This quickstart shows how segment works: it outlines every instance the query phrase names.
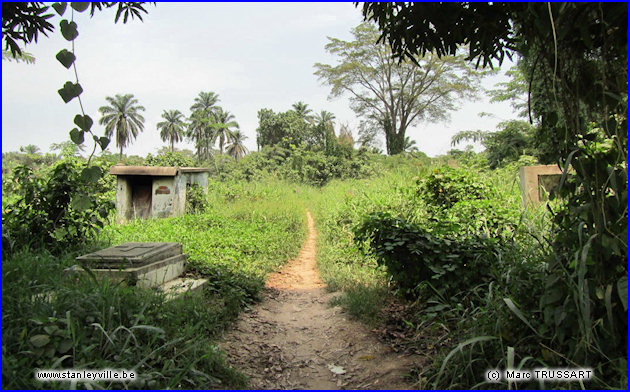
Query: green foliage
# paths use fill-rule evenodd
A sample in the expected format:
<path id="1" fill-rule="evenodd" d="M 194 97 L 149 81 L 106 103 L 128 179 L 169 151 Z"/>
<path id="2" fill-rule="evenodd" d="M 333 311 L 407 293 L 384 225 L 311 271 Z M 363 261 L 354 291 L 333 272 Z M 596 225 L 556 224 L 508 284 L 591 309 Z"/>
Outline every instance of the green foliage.
<path id="1" fill-rule="evenodd" d="M 3 385 L 12 388 L 68 388 L 68 383 L 38 383 L 33 376 L 34 368 L 117 368 L 134 369 L 140 377 L 140 383 L 126 384 L 105 382 L 78 384 L 78 387 L 105 389 L 245 388 L 246 378 L 229 367 L 217 344 L 223 330 L 233 323 L 240 310 L 258 299 L 267 273 L 281 266 L 287 259 L 295 257 L 305 237 L 304 198 L 310 190 L 279 182 L 251 184 L 211 182 L 209 195 L 204 195 L 208 206 L 204 213 L 173 218 L 139 221 L 123 226 L 109 225 L 100 233 L 99 242 L 71 253 L 63 252 L 57 258 L 43 249 L 22 248 L 3 260 L 3 360 Z M 63 269 L 74 264 L 76 255 L 128 241 L 180 241 L 189 258 L 189 273 L 207 278 L 209 283 L 200 294 L 170 301 L 155 291 L 92 280 L 88 275 L 75 276 Z"/>
<path id="2" fill-rule="evenodd" d="M 484 198 L 490 190 L 480 178 L 464 169 L 455 169 L 448 167 L 444 167 L 435 170 L 425 178 L 417 180 L 418 190 L 418 196 L 421 196 L 426 203 L 440 209 L 447 209 L 459 202 L 465 200 L 479 200 Z"/>
<path id="3" fill-rule="evenodd" d="M 253 152 L 238 161 L 215 157 L 213 164 L 209 165 L 212 175 L 222 179 L 236 179 L 248 181 L 255 181 L 270 178 L 277 178 L 299 183 L 317 186 L 322 186 L 333 179 L 338 178 L 363 178 L 368 177 L 375 173 L 375 166 L 371 161 L 375 156 L 365 151 L 347 150 L 345 156 L 326 155 L 323 151 L 315 151 L 302 147 L 286 149 L 279 146 L 265 146 L 258 152 Z"/>
<path id="4" fill-rule="evenodd" d="M 109 183 L 103 179 L 107 167 L 93 165 L 88 167 L 75 158 L 67 158 L 52 166 L 46 179 L 37 177 L 30 168 L 22 166 L 16 168 L 13 177 L 15 199 L 3 208 L 3 252 L 11 252 L 26 245 L 35 247 L 46 246 L 56 251 L 81 244 L 91 239 L 106 222 L 114 206 L 113 202 L 105 194 L 109 189 Z"/>
<path id="5" fill-rule="evenodd" d="M 145 159 L 144 164 L 150 166 L 160 166 L 183 167 L 191 167 L 195 166 L 195 160 L 190 156 L 182 152 L 178 151 L 174 152 L 168 151 L 167 152 L 153 156 L 150 152 Z"/>
<path id="6" fill-rule="evenodd" d="M 203 187 L 197 184 L 192 184 L 187 187 L 186 196 L 186 214 L 192 214 L 201 213 L 207 209 L 208 205 L 207 199 Z"/>
<path id="7" fill-rule="evenodd" d="M 258 113 L 259 124 L 257 130 L 257 143 L 259 147 L 270 146 L 276 145 L 283 148 L 290 148 L 292 145 L 297 146 L 304 142 L 308 137 L 310 125 L 303 117 L 293 110 L 276 114 L 270 109 L 261 109 Z"/>
<path id="8" fill-rule="evenodd" d="M 378 213 L 367 216 L 355 231 L 356 240 L 368 242 L 379 264 L 386 266 L 388 272 L 407 295 L 417 296 L 421 284 L 425 284 L 437 293 L 438 297 L 454 302 L 471 287 L 488 282 L 492 279 L 490 260 L 488 256 L 495 252 L 496 241 L 487 238 L 473 237 L 456 238 L 432 235 L 417 225 L 400 218 L 394 218 L 388 213 Z"/>

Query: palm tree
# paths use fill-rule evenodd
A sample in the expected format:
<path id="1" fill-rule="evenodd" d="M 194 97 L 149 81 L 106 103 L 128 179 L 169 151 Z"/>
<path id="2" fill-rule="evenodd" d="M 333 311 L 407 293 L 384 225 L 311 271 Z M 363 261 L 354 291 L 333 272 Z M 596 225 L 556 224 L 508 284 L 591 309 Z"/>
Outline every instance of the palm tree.
<path id="1" fill-rule="evenodd" d="M 33 155 L 39 153 L 40 149 L 38 146 L 31 144 L 28 145 L 19 147 L 19 151 L 23 153 Z"/>
<path id="2" fill-rule="evenodd" d="M 328 152 L 330 147 L 331 141 L 335 137 L 334 128 L 334 122 L 335 118 L 336 118 L 334 114 L 323 109 L 320 113 L 315 115 L 315 119 L 317 126 L 315 129 L 316 137 L 323 146 L 324 150 Z"/>
<path id="3" fill-rule="evenodd" d="M 191 113 L 191 127 L 189 127 L 189 137 L 195 141 L 197 148 L 198 161 L 201 162 L 203 158 L 209 158 L 211 153 L 211 144 L 215 139 L 215 129 L 211 127 L 216 121 L 216 117 L 217 111 L 221 109 L 217 104 L 219 100 L 218 95 L 212 91 L 206 92 L 202 91 L 194 100 L 194 104 L 190 107 Z"/>
<path id="4" fill-rule="evenodd" d="M 323 124 L 327 125 L 330 124 L 334 124 L 335 116 L 334 114 L 323 109 L 320 113 L 315 115 L 315 119 L 318 124 Z"/>
<path id="5" fill-rule="evenodd" d="M 160 136 L 164 142 L 169 141 L 171 145 L 171 152 L 174 152 L 174 144 L 181 141 L 184 134 L 184 130 L 186 125 L 183 118 L 183 114 L 178 110 L 170 110 L 168 111 L 164 110 L 161 117 L 166 120 L 157 124 L 157 127 L 160 132 Z"/>
<path id="6" fill-rule="evenodd" d="M 191 112 L 195 112 L 201 110 L 205 111 L 208 114 L 212 113 L 216 110 L 217 106 L 216 104 L 219 102 L 219 98 L 217 94 L 211 91 L 207 92 L 202 91 L 194 100 L 194 104 L 190 108 Z"/>
<path id="7" fill-rule="evenodd" d="M 110 140 L 115 130 L 116 133 L 116 145 L 120 150 L 120 158 L 122 158 L 123 152 L 123 148 L 127 146 L 131 140 L 136 138 L 139 132 L 143 131 L 145 118 L 138 112 L 146 110 L 143 106 L 139 105 L 139 101 L 131 94 L 120 95 L 116 93 L 115 97 L 105 97 L 106 101 L 109 102 L 110 106 L 103 106 L 98 109 L 102 116 L 98 123 L 105 126 L 106 135 Z"/>
<path id="8" fill-rule="evenodd" d="M 204 158 L 206 159 L 210 157 L 210 141 L 214 139 L 214 128 L 212 127 L 213 119 L 207 117 L 204 110 L 193 111 L 190 117 L 186 136 L 194 142 L 198 153 L 196 153 L 198 162 L 201 163 Z"/>
<path id="9" fill-rule="evenodd" d="M 237 122 L 233 121 L 235 117 L 228 111 L 224 111 L 222 108 L 218 108 L 217 112 L 215 114 L 216 121 L 213 125 L 215 130 L 214 139 L 215 142 L 218 138 L 221 155 L 223 152 L 223 148 L 226 141 L 229 142 L 233 140 L 235 131 L 230 128 L 240 128 Z"/>
<path id="10" fill-rule="evenodd" d="M 236 130 L 231 134 L 233 135 L 231 143 L 226 148 L 226 152 L 237 160 L 241 158 L 248 153 L 248 149 L 244 146 L 243 141 L 248 137 L 242 134 L 240 130 Z"/>
<path id="11" fill-rule="evenodd" d="M 292 105 L 293 109 L 299 117 L 303 119 L 307 122 L 312 122 L 313 116 L 311 115 L 312 111 L 309 107 L 308 109 L 308 104 L 301 102 L 303 101 L 299 101 Z"/>

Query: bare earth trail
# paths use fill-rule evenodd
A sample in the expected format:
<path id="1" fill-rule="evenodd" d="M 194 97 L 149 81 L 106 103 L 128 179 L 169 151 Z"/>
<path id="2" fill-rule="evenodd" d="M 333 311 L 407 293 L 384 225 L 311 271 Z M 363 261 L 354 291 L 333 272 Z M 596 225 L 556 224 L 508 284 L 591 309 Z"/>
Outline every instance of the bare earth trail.
<path id="1" fill-rule="evenodd" d="M 251 378 L 249 388 L 254 389 L 414 389 L 414 385 L 405 379 L 404 375 L 408 372 L 416 358 L 394 352 L 381 342 L 362 324 L 349 318 L 339 307 L 330 307 L 329 302 L 335 294 L 327 292 L 316 265 L 316 242 L 317 234 L 311 214 L 307 211 L 308 225 L 308 237 L 296 259 L 289 261 L 282 271 L 269 275 L 263 295 L 263 301 L 248 312 L 242 313 L 235 327 L 224 335 L 221 348 L 226 351 L 230 363 Z"/>

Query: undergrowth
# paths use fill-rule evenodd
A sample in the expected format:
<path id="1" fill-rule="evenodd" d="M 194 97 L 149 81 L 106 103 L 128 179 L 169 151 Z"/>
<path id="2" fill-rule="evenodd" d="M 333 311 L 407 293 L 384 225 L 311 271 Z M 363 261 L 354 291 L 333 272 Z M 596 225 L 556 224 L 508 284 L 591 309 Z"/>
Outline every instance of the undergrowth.
<path id="1" fill-rule="evenodd" d="M 54 255 L 43 249 L 22 248 L 3 258 L 3 388 L 118 388 L 127 389 L 244 388 L 247 381 L 244 376 L 228 366 L 216 343 L 223 330 L 233 321 L 241 310 L 259 298 L 266 274 L 296 255 L 305 237 L 305 205 L 300 199 L 311 190 L 279 182 L 263 184 L 234 184 L 212 181 L 209 191 L 197 214 L 165 219 L 152 219 L 105 227 L 95 242 Z M 188 257 L 189 272 L 210 280 L 200 295 L 169 301 L 155 291 L 96 281 L 86 275 L 79 278 L 63 270 L 74 265 L 76 256 L 104 247 L 131 241 L 152 241 L 181 242 Z M 41 383 L 34 378 L 34 369 L 59 369 L 63 368 L 127 369 L 136 371 L 140 380 L 134 383 L 84 382 L 76 385 L 66 382 Z"/>

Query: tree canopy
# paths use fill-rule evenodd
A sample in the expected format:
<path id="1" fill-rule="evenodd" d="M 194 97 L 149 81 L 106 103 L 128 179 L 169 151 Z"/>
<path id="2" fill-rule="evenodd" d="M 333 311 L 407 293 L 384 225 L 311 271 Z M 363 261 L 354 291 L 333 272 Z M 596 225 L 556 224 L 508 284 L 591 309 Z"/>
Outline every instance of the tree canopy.
<path id="1" fill-rule="evenodd" d="M 376 44 L 379 36 L 378 31 L 373 24 L 365 23 L 353 28 L 354 41 L 345 41 L 330 37 L 325 50 L 338 57 L 339 62 L 335 65 L 317 63 L 315 73 L 321 81 L 331 86 L 331 96 L 336 97 L 345 94 L 350 96 L 351 106 L 358 116 L 365 118 L 374 118 L 382 127 L 385 136 L 388 155 L 403 152 L 406 129 L 422 121 L 441 121 L 447 119 L 449 112 L 455 108 L 454 98 L 462 99 L 473 98 L 480 89 L 480 81 L 482 73 L 475 71 L 465 63 L 464 58 L 451 56 L 440 58 L 432 54 L 428 54 L 414 63 L 407 61 L 396 62 L 387 46 Z"/>

